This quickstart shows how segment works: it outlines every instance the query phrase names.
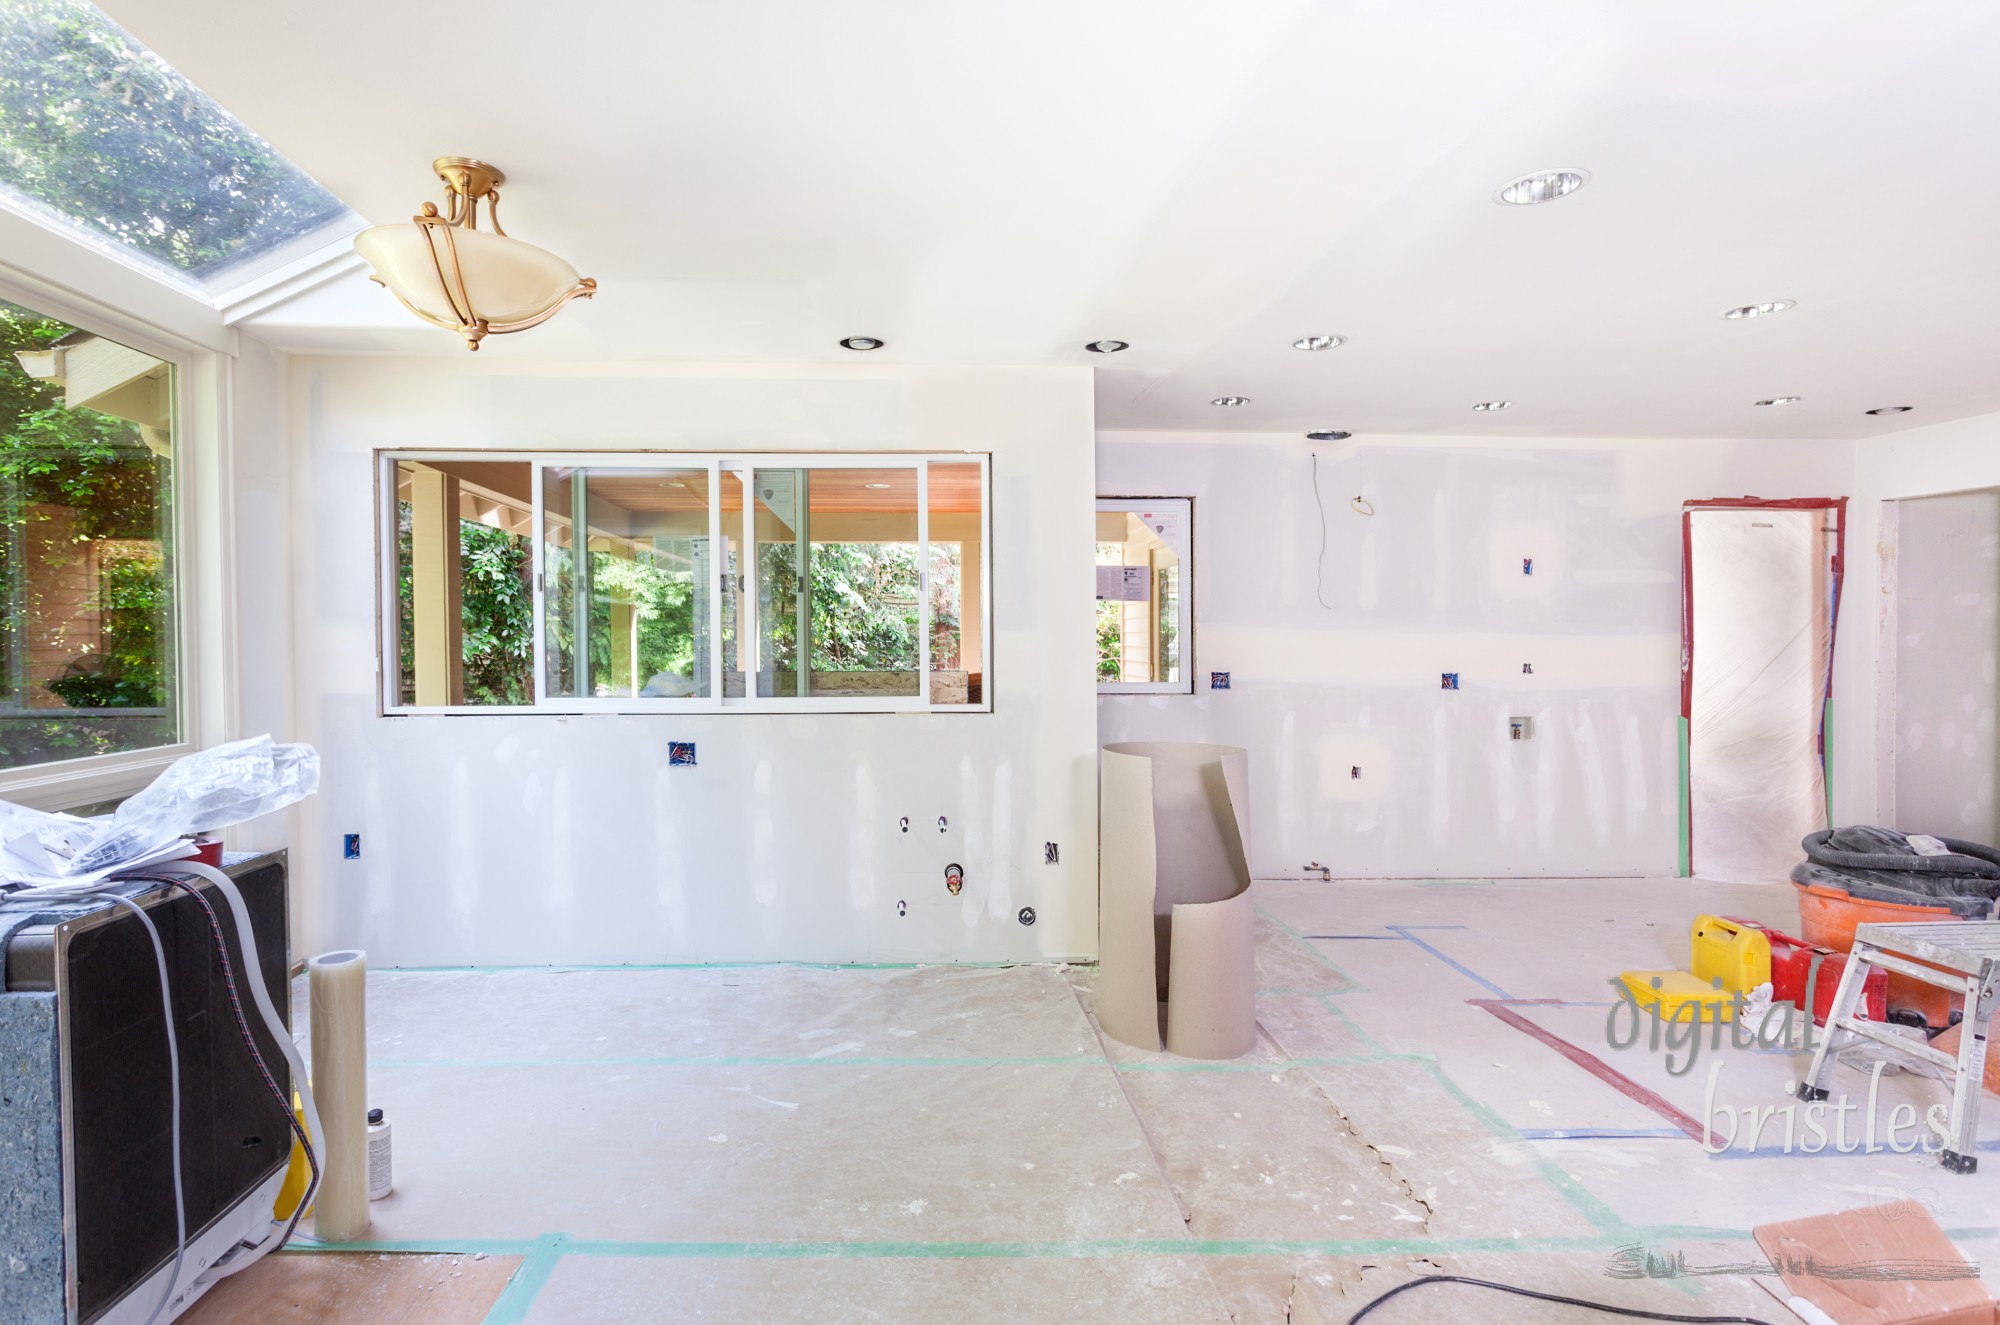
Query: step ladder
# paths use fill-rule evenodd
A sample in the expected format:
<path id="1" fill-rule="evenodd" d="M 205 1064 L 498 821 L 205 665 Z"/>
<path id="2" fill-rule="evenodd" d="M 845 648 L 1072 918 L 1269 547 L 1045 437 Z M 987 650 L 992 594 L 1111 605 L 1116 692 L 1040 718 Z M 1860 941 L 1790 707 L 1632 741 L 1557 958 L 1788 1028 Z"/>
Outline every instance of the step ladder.
<path id="1" fill-rule="evenodd" d="M 2000 991 L 2000 920 L 1984 921 L 1860 925 L 1826 1022 L 1826 1032 L 1796 1093 L 1804 1101 L 1825 1100 L 1830 1093 L 1823 1083 L 1842 1031 L 1873 1040 L 1944 1067 L 1953 1073 L 1949 1139 L 1940 1156 L 1944 1168 L 1967 1175 L 1978 1168 L 1975 1148 L 1990 1025 Z M 1964 995 L 1964 1014 L 1958 1056 L 1901 1038 L 1857 1013 L 1867 972 L 1876 967 Z"/>

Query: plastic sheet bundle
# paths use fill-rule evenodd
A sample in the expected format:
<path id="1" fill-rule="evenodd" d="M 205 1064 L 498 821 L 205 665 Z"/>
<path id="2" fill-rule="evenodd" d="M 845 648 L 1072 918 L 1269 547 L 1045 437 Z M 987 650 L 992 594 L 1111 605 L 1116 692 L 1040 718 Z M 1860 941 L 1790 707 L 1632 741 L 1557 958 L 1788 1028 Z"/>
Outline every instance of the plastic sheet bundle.
<path id="1" fill-rule="evenodd" d="M 91 883 L 112 873 L 193 854 L 187 835 L 214 831 L 287 806 L 316 792 L 319 775 L 318 753 L 308 744 L 277 744 L 267 735 L 214 747 L 176 760 L 146 788 L 123 802 L 112 815 L 87 819 L 0 802 L 0 879 L 36 886 Z"/>

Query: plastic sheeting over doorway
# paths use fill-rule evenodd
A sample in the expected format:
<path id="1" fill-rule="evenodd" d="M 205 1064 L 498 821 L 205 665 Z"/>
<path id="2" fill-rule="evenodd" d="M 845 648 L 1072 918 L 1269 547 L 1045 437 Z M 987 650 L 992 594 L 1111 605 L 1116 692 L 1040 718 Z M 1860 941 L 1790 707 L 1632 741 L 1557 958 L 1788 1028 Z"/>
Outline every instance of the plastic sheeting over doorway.
<path id="1" fill-rule="evenodd" d="M 1690 872 L 1705 878 L 1736 882 L 1783 881 L 1799 858 L 1802 837 L 1827 826 L 1824 728 L 1838 602 L 1843 498 L 1769 503 L 1741 500 L 1688 503 L 1684 514 L 1685 572 L 1683 712 L 1688 725 L 1688 843 Z"/>

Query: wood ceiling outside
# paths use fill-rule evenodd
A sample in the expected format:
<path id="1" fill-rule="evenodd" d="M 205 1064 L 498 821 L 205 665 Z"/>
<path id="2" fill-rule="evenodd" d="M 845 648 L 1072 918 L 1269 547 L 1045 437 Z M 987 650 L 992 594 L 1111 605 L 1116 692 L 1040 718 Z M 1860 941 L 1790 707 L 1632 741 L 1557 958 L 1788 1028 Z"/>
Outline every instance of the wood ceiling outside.
<path id="1" fill-rule="evenodd" d="M 912 468 L 807 468 L 810 511 L 817 513 L 906 513 L 915 511 L 917 483 Z M 698 511 L 707 509 L 708 470 L 704 469 L 634 470 L 597 467 L 586 471 L 591 496 L 637 514 Z M 978 514 L 982 505 L 978 462 L 931 464 L 928 497 L 932 513 Z M 528 462 L 450 462 L 424 463 L 495 491 L 527 496 Z M 721 509 L 726 513 L 743 511 L 741 485 L 733 475 L 723 474 Z M 545 496 L 553 507 L 562 503 L 553 481 L 571 471 L 550 468 L 544 479 Z"/>

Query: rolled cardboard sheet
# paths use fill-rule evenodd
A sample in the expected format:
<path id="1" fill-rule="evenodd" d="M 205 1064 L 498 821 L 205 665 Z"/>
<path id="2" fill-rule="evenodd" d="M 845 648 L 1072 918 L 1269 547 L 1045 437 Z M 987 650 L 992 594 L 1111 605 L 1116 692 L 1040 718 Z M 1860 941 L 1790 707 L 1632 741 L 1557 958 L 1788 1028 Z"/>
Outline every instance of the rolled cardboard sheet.
<path id="1" fill-rule="evenodd" d="M 1107 1035 L 1138 1047 L 1159 1049 L 1159 1001 L 1166 1000 L 1169 1048 L 1173 1048 L 1177 975 L 1187 974 L 1180 1040 L 1189 1056 L 1234 1057 L 1254 1043 L 1254 948 L 1248 945 L 1252 913 L 1247 902 L 1210 915 L 1202 909 L 1243 896 L 1248 888 L 1248 752 L 1237 747 L 1177 742 L 1142 742 L 1104 746 L 1100 763 L 1100 960 L 1097 1012 Z M 1201 946 L 1184 959 L 1177 949 L 1184 942 Z"/>
<path id="2" fill-rule="evenodd" d="M 1199 1059 L 1225 1059 L 1241 1056 L 1255 1047 L 1254 908 L 1248 891 L 1220 902 L 1175 905 L 1172 918 L 1174 940 L 1171 953 L 1166 1045 L 1170 1053 Z"/>
<path id="3" fill-rule="evenodd" d="M 1153 820 L 1152 761 L 1142 756 L 1122 754 L 1107 746 L 1100 759 L 1100 899 L 1099 966 L 1093 1003 L 1104 1033 L 1124 1043 L 1153 1050 L 1161 1048 L 1156 981 L 1155 920 L 1156 853 Z"/>
<path id="4" fill-rule="evenodd" d="M 311 1079 L 323 1133 L 320 1147 L 321 1183 L 314 1202 L 315 1236 L 322 1241 L 343 1242 L 357 1238 L 369 1225 L 367 1154 L 367 1077 L 365 1015 L 366 954 L 355 949 L 319 955 L 308 960 L 311 1041 Z"/>

